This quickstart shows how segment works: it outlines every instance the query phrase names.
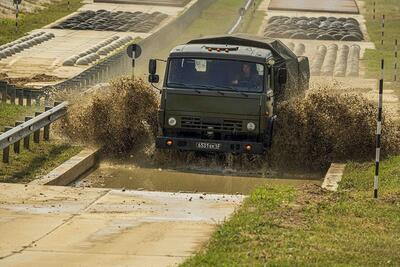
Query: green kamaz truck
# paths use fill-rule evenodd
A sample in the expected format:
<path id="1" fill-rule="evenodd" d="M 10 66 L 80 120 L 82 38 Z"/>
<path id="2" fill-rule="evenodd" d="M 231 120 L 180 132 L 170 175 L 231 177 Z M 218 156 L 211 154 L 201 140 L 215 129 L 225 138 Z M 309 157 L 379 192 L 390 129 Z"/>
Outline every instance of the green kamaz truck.
<path id="1" fill-rule="evenodd" d="M 161 101 L 159 113 L 159 123 L 160 131 L 156 141 L 156 148 L 164 149 L 257 154 L 265 153 L 272 144 L 274 124 L 279 115 L 274 113 L 274 105 L 279 101 L 298 96 L 303 95 L 308 88 L 310 75 L 308 57 L 298 57 L 288 48 L 278 40 L 256 38 L 243 35 L 224 35 L 207 37 L 193 40 L 186 44 L 175 47 L 171 52 L 166 62 L 166 70 L 161 93 Z M 159 77 L 156 73 L 157 60 L 151 59 L 149 63 L 149 83 L 159 83 Z"/>

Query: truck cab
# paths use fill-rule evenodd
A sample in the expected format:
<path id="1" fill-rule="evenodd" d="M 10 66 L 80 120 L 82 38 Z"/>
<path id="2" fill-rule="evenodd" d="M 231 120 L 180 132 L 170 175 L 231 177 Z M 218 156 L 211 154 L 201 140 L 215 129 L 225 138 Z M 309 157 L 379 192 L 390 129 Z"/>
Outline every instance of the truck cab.
<path id="1" fill-rule="evenodd" d="M 166 71 L 161 92 L 161 101 L 159 113 L 159 134 L 156 140 L 156 147 L 160 149 L 168 149 L 200 151 L 238 153 L 261 154 L 265 152 L 272 143 L 273 127 L 276 117 L 274 113 L 274 102 L 278 91 L 282 91 L 287 83 L 287 65 L 278 63 L 283 60 L 266 46 L 254 45 L 254 42 L 243 42 L 232 40 L 233 37 L 229 36 L 224 39 L 218 38 L 205 38 L 194 40 L 186 44 L 175 47 L 171 52 L 166 63 Z M 149 82 L 156 82 L 158 78 L 155 68 L 155 61 L 151 59 L 149 67 Z"/>

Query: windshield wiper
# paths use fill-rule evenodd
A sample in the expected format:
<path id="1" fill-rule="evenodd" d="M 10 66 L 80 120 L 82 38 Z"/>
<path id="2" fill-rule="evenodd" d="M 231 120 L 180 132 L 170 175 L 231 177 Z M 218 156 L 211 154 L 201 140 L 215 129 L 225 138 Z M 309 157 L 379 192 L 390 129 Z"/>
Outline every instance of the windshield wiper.
<path id="1" fill-rule="evenodd" d="M 200 95 L 201 91 L 196 89 L 195 87 L 197 87 L 197 85 L 190 84 L 180 83 L 175 82 L 172 82 L 168 83 L 168 86 L 172 85 L 173 87 L 173 85 L 183 87 L 187 87 L 194 90 L 198 93 L 199 93 Z"/>

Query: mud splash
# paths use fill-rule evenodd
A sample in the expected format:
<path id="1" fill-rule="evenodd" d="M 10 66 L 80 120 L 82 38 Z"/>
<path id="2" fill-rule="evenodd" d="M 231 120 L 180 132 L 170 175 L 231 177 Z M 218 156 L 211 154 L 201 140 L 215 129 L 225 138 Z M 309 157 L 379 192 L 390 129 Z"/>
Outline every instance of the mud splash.
<path id="1" fill-rule="evenodd" d="M 154 91 L 142 80 L 134 80 L 124 77 L 111 82 L 110 86 L 79 98 L 76 96 L 69 100 L 72 104 L 69 109 L 68 115 L 58 126 L 59 131 L 74 141 L 103 147 L 106 153 L 110 152 L 114 154 L 125 153 L 134 150 L 138 150 L 144 146 L 152 142 L 157 128 L 157 119 L 158 97 Z"/>
<path id="2" fill-rule="evenodd" d="M 109 155 L 126 156 L 132 154 L 138 155 L 139 161 L 150 162 L 154 166 L 173 168 L 218 168 L 259 173 L 266 173 L 272 169 L 299 170 L 311 170 L 320 171 L 326 169 L 332 161 L 360 161 L 374 159 L 376 120 L 376 105 L 355 93 L 343 93 L 338 84 L 314 85 L 304 98 L 291 100 L 280 103 L 275 109 L 278 116 L 272 149 L 264 156 L 220 154 L 210 154 L 190 152 L 162 152 L 154 150 L 154 136 L 157 130 L 157 120 L 158 96 L 144 81 L 123 78 L 112 82 L 108 89 L 90 95 L 73 104 L 66 119 L 62 121 L 61 129 L 71 140 L 102 146 Z M 383 126 L 382 156 L 400 153 L 400 127 L 392 121 L 389 116 L 385 116 Z"/>
<path id="3" fill-rule="evenodd" d="M 336 161 L 341 162 L 351 160 L 357 161 L 370 160 L 375 156 L 375 139 L 377 106 L 361 96 L 353 93 L 344 93 L 334 84 L 310 91 L 304 99 L 297 99 L 282 103 L 277 108 L 278 119 L 273 146 L 270 155 L 269 161 L 276 166 L 284 166 L 289 165 L 296 168 L 304 168 L 319 169 L 325 167 L 331 162 Z M 400 128 L 388 116 L 384 116 L 383 131 L 382 154 L 387 155 L 400 153 Z"/>

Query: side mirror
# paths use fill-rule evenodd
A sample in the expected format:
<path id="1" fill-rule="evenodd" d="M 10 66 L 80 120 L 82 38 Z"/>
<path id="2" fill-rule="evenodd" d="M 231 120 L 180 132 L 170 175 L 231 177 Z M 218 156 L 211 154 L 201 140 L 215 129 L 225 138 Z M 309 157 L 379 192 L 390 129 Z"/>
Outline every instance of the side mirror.
<path id="1" fill-rule="evenodd" d="M 156 59 L 150 59 L 149 62 L 149 74 L 151 75 L 155 75 L 157 71 L 157 63 Z"/>
<path id="2" fill-rule="evenodd" d="M 283 68 L 280 68 L 278 71 L 278 82 L 281 84 L 286 84 L 287 80 L 287 69 Z"/>
<path id="3" fill-rule="evenodd" d="M 148 81 L 151 83 L 158 83 L 159 81 L 159 75 L 155 74 L 150 74 L 148 77 Z"/>

